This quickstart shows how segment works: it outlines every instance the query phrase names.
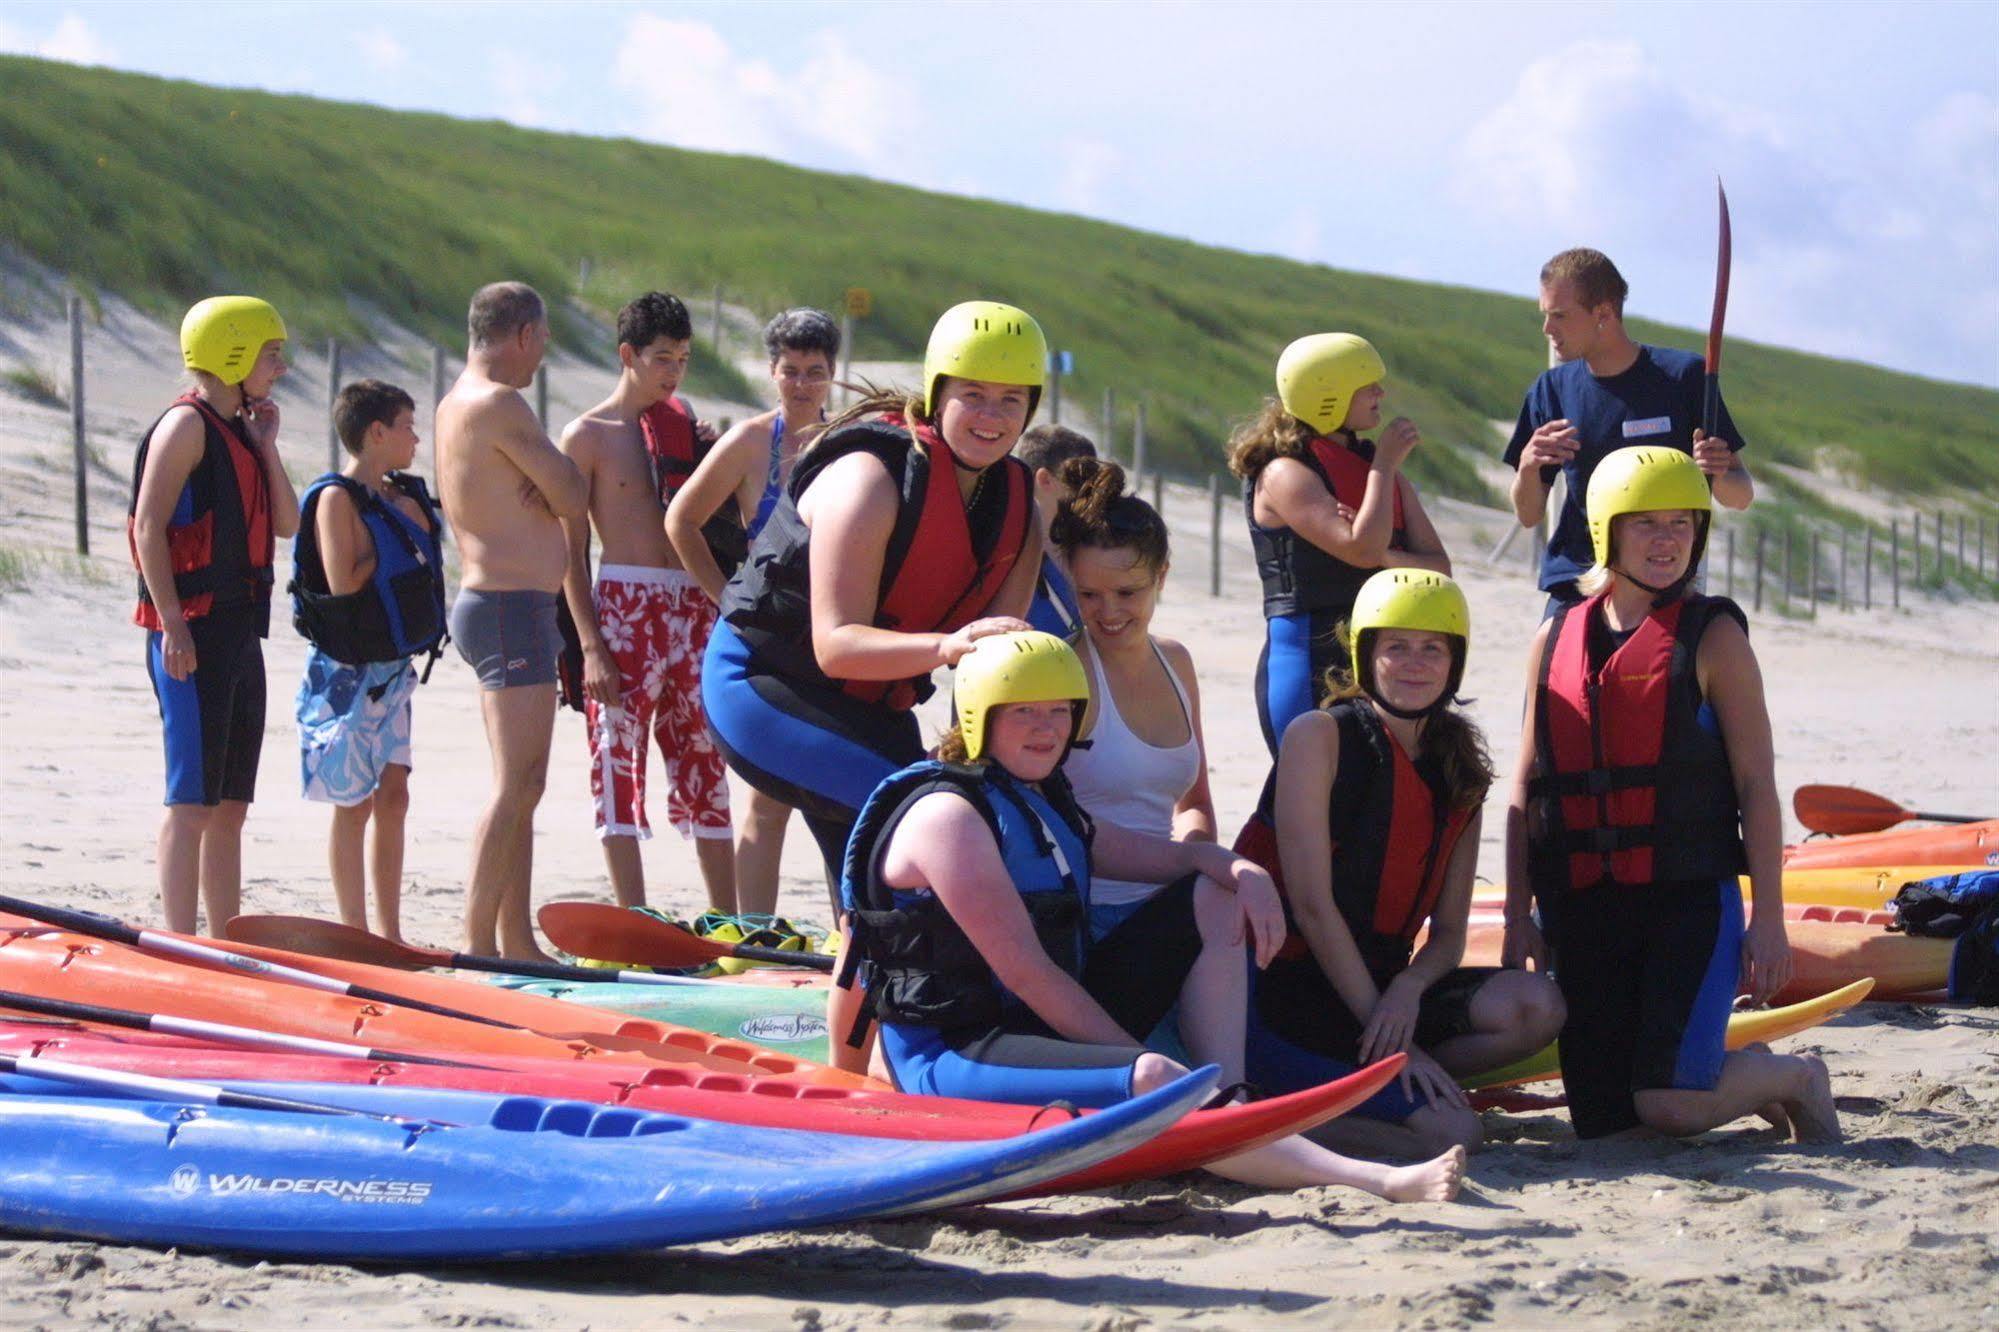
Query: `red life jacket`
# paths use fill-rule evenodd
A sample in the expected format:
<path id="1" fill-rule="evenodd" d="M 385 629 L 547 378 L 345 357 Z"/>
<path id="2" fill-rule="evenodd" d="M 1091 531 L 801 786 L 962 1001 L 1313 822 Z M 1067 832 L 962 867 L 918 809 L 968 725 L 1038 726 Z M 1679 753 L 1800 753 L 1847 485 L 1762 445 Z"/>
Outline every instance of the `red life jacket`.
<path id="1" fill-rule="evenodd" d="M 187 479 L 168 522 L 167 541 L 176 590 L 185 620 L 194 620 L 220 607 L 259 603 L 267 616 L 273 579 L 274 531 L 271 521 L 270 498 L 261 455 L 199 395 L 189 391 L 169 407 L 192 406 L 202 419 L 205 434 L 204 453 Z M 141 440 L 136 456 L 127 521 L 128 546 L 135 571 L 140 569 L 136 541 L 136 506 L 156 421 Z M 164 626 L 141 571 L 137 580 L 137 601 L 132 622 L 153 631 Z"/>
<path id="2" fill-rule="evenodd" d="M 1327 810 L 1332 842 L 1331 884 L 1334 901 L 1371 972 L 1380 984 L 1407 966 L 1414 940 L 1436 907 L 1454 849 L 1476 809 L 1451 806 L 1441 770 L 1431 758 L 1412 761 L 1364 698 L 1336 704 L 1330 711 L 1339 728 L 1340 758 Z M 1255 812 L 1237 838 L 1234 850 L 1270 871 L 1290 916 L 1290 899 L 1281 875 L 1274 818 L 1275 772 L 1273 768 Z M 1294 928 L 1279 951 L 1278 959 L 1301 960 L 1314 967 L 1306 938 Z"/>
<path id="3" fill-rule="evenodd" d="M 1700 638 L 1718 615 L 1731 615 L 1747 628 L 1741 609 L 1725 598 L 1685 596 L 1651 612 L 1622 645 L 1594 664 L 1589 641 L 1592 623 L 1601 623 L 1604 594 L 1558 612 L 1551 628 L 1536 690 L 1538 769 L 1528 782 L 1530 870 L 1538 895 L 1591 888 L 1606 883 L 1633 885 L 1736 876 L 1746 867 L 1734 781 L 1719 729 L 1706 725 L 1695 665 Z"/>
<path id="4" fill-rule="evenodd" d="M 640 427 L 663 509 L 670 504 L 674 496 L 713 446 L 698 439 L 693 408 L 682 398 L 671 395 L 647 409 L 640 417 Z M 733 499 L 721 505 L 702 525 L 701 532 L 725 579 L 733 575 L 747 555 L 748 539 Z"/>
<path id="5" fill-rule="evenodd" d="M 1033 523 L 1031 476 L 1024 464 L 1010 455 L 987 469 L 969 507 L 958 492 L 955 464 L 947 446 L 931 427 L 906 425 L 897 416 L 853 423 L 820 438 L 798 459 L 784 496 L 758 538 L 755 557 L 726 588 L 720 614 L 740 634 L 761 667 L 798 679 L 835 684 L 852 696 L 896 710 L 909 708 L 932 692 L 928 675 L 895 681 L 832 681 L 819 666 L 812 644 L 809 599 L 809 531 L 798 514 L 797 502 L 828 465 L 853 452 L 867 452 L 878 458 L 896 483 L 902 499 L 884 555 L 873 625 L 905 633 L 952 633 L 983 613 L 1018 561 Z"/>
<path id="6" fill-rule="evenodd" d="M 1256 565 L 1263 590 L 1265 618 L 1273 618 L 1301 611 L 1350 609 L 1360 586 L 1377 570 L 1348 564 L 1287 527 L 1267 528 L 1256 523 L 1254 511 L 1255 478 L 1244 486 L 1244 500 Z M 1372 441 L 1356 440 L 1352 447 L 1323 436 L 1314 438 L 1307 453 L 1298 459 L 1314 472 L 1338 502 L 1358 511 L 1364 497 L 1375 449 Z M 1406 549 L 1405 518 L 1400 483 L 1394 487 L 1390 549 Z"/>

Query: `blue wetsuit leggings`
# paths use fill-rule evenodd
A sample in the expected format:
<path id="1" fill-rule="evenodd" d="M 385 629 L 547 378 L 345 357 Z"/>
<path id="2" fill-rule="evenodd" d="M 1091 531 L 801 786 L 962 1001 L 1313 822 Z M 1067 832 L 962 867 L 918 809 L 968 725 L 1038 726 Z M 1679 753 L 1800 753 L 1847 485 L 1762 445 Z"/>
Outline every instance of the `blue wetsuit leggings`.
<path id="1" fill-rule="evenodd" d="M 1284 730 L 1294 718 L 1323 704 L 1329 693 L 1328 672 L 1349 669 L 1348 655 L 1337 631 L 1350 613 L 1350 608 L 1294 612 L 1266 620 L 1266 641 L 1257 663 L 1255 690 L 1259 722 L 1270 753 L 1275 758 Z"/>
<path id="2" fill-rule="evenodd" d="M 753 787 L 799 810 L 818 844 L 837 911 L 837 889 L 847 840 L 868 796 L 887 777 L 925 755 L 914 713 L 868 704 L 835 688 L 805 683 L 758 669 L 743 640 L 726 621 L 715 624 L 702 667 L 702 698 L 710 730 L 728 765 Z"/>

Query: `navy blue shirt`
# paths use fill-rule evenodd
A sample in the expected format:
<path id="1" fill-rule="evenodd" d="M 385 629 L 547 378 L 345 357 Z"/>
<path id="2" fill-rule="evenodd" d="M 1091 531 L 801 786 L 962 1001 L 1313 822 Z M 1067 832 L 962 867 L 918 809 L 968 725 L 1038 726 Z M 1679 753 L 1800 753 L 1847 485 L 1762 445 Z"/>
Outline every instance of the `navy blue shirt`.
<path id="1" fill-rule="evenodd" d="M 1081 618 L 1072 584 L 1052 555 L 1044 552 L 1041 573 L 1026 621 L 1035 629 L 1067 639 Z"/>
<path id="2" fill-rule="evenodd" d="M 1580 358 L 1551 368 L 1541 375 L 1527 393 L 1503 461 L 1515 468 L 1534 430 L 1550 421 L 1567 418 L 1580 440 L 1576 455 L 1561 468 L 1567 478 L 1568 491 L 1544 556 L 1538 585 L 1545 591 L 1576 578 L 1594 563 L 1584 508 L 1588 482 L 1597 464 L 1610 452 L 1626 446 L 1667 444 L 1691 455 L 1693 431 L 1701 424 L 1706 370 L 1701 356 L 1679 350 L 1640 345 L 1634 365 L 1617 375 L 1599 379 Z M 1719 404 L 1715 434 L 1730 441 L 1738 453 L 1745 445 L 1724 403 Z M 1557 468 L 1543 467 L 1543 482 L 1552 483 Z"/>

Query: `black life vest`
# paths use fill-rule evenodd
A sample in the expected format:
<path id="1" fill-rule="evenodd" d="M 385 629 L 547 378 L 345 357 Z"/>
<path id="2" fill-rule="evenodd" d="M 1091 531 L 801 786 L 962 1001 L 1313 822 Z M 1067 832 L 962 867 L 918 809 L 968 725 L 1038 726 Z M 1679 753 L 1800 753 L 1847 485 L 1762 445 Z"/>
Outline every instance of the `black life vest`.
<path id="1" fill-rule="evenodd" d="M 699 439 L 692 407 L 679 396 L 669 396 L 647 409 L 640 417 L 640 426 L 662 508 L 669 506 L 674 496 L 713 446 Z M 745 560 L 749 543 L 734 500 L 722 505 L 703 525 L 701 531 L 725 579 L 733 575 Z"/>
<path id="2" fill-rule="evenodd" d="M 893 833 L 905 813 L 924 796 L 941 789 L 959 794 L 977 809 L 990 829 L 1043 950 L 1067 975 L 1081 977 L 1088 946 L 1087 912 L 1093 827 L 1059 770 L 1033 788 L 1018 781 L 995 763 L 967 766 L 925 760 L 892 774 L 870 795 L 859 816 L 844 857 L 840 891 L 853 939 L 843 958 L 839 984 L 846 988 L 858 978 L 864 989 L 861 1012 L 847 1040 L 858 1047 L 870 1018 L 940 1028 L 989 1027 L 1000 1022 L 1011 999 L 957 922 L 933 894 L 891 890 L 882 880 L 882 862 Z"/>
<path id="3" fill-rule="evenodd" d="M 954 462 L 943 440 L 927 427 L 910 428 L 896 418 L 855 422 L 820 438 L 798 458 L 782 499 L 756 541 L 749 561 L 725 589 L 719 613 L 747 643 L 753 660 L 767 670 L 799 680 L 840 688 L 854 697 L 899 711 L 928 697 L 934 689 L 928 675 L 893 681 L 833 681 L 820 667 L 813 647 L 810 611 L 810 531 L 797 510 L 800 498 L 830 464 L 854 452 L 876 456 L 899 486 L 901 504 L 884 555 L 873 624 L 908 633 L 953 632 L 981 615 L 1018 561 L 1032 528 L 1031 475 L 1023 463 L 1009 455 L 987 469 L 968 509 L 958 492 Z"/>
<path id="4" fill-rule="evenodd" d="M 1733 877 L 1747 869 L 1735 785 L 1722 736 L 1702 725 L 1696 656 L 1701 637 L 1718 616 L 1728 615 L 1747 628 L 1742 609 L 1726 598 L 1687 596 L 1652 611 L 1620 646 L 1599 661 L 1589 642 L 1592 622 L 1602 622 L 1603 594 L 1556 613 L 1536 686 L 1538 766 L 1527 787 L 1530 872 L 1537 894 L 1545 898 L 1610 883 L 1629 885 Z"/>
<path id="5" fill-rule="evenodd" d="M 177 399 L 172 407 L 192 406 L 202 418 L 205 434 L 204 453 L 186 481 L 168 523 L 167 540 L 176 590 L 185 620 L 194 620 L 218 608 L 252 604 L 262 609 L 261 633 L 268 628 L 268 605 L 273 582 L 274 530 L 271 525 L 269 495 L 260 452 L 249 445 L 235 423 L 225 420 L 200 395 L 190 392 Z M 135 460 L 127 520 L 128 547 L 138 578 L 134 622 L 154 631 L 163 627 L 140 568 L 136 544 L 136 506 L 156 421 L 141 439 Z"/>
<path id="6" fill-rule="evenodd" d="M 428 652 L 425 679 L 447 640 L 441 513 L 420 476 L 392 472 L 384 480 L 420 505 L 429 527 L 425 528 L 364 484 L 334 472 L 316 479 L 301 497 L 301 523 L 293 544 L 294 575 L 288 588 L 293 600 L 293 623 L 298 632 L 333 660 L 351 665 L 392 661 Z M 316 528 L 316 510 L 322 493 L 336 485 L 353 501 L 372 541 L 377 560 L 367 585 L 355 592 L 339 596 L 330 593 Z"/>
<path id="7" fill-rule="evenodd" d="M 1362 957 L 1379 985 L 1407 966 L 1415 940 L 1435 909 L 1453 852 L 1478 807 L 1453 807 L 1439 763 L 1428 754 L 1411 761 L 1364 698 L 1343 701 L 1331 709 L 1339 733 L 1339 763 L 1327 807 L 1332 847 L 1331 886 L 1333 899 Z M 1318 970 L 1303 934 L 1296 929 L 1281 871 L 1274 815 L 1276 771 L 1273 767 L 1253 815 L 1238 836 L 1234 849 L 1272 873 L 1293 924 L 1272 971 L 1285 961 Z"/>
<path id="8" fill-rule="evenodd" d="M 1348 564 L 1287 527 L 1263 527 L 1256 522 L 1254 507 L 1257 475 L 1245 480 L 1242 497 L 1262 592 L 1265 618 L 1323 609 L 1349 610 L 1362 584 L 1378 570 Z M 1375 450 L 1372 441 L 1356 440 L 1350 446 L 1320 436 L 1297 459 L 1313 471 L 1337 501 L 1357 511 L 1362 502 Z M 1406 549 L 1401 489 L 1398 482 L 1393 497 L 1391 549 Z"/>

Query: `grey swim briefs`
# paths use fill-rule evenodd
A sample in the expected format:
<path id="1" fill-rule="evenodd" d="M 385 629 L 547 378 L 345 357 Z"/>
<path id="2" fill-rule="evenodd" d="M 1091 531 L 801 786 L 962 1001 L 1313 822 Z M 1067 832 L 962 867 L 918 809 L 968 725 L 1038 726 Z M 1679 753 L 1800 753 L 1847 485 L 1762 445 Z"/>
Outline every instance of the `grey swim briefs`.
<path id="1" fill-rule="evenodd" d="M 484 689 L 495 690 L 514 687 L 553 684 L 557 678 L 557 662 L 562 642 L 557 627 L 557 593 L 529 590 L 490 591 L 462 588 L 450 611 L 450 633 L 462 657 L 474 668 Z"/>

